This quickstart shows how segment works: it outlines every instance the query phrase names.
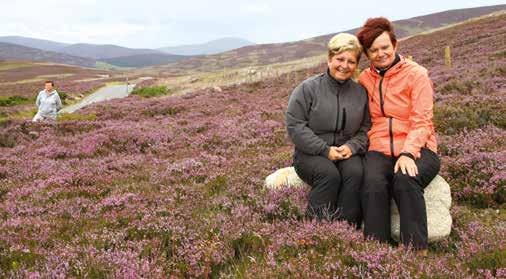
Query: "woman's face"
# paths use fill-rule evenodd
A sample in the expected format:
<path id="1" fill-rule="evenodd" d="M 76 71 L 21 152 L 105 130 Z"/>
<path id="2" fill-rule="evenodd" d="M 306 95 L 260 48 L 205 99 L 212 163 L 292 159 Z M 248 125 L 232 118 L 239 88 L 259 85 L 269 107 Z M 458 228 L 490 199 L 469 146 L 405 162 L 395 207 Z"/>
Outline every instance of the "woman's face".
<path id="1" fill-rule="evenodd" d="M 336 79 L 341 80 L 345 80 L 352 77 L 356 69 L 357 65 L 357 54 L 353 51 L 344 51 L 331 57 L 328 61 L 328 67 L 331 75 Z"/>
<path id="2" fill-rule="evenodd" d="M 392 43 L 390 37 L 387 32 L 384 32 L 374 40 L 371 46 L 367 51 L 367 56 L 368 58 L 375 68 L 379 69 L 383 69 L 388 67 L 392 64 L 395 59 L 396 47 Z"/>

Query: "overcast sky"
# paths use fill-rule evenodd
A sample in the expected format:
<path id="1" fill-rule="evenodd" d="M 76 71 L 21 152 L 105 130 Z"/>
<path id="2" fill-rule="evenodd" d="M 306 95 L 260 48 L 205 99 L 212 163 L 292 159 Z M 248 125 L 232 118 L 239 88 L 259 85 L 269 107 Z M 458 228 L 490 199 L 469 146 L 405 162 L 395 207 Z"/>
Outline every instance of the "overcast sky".
<path id="1" fill-rule="evenodd" d="M 403 19 L 453 9 L 505 4 L 506 0 L 501 1 L 483 0 L 429 0 L 407 1 L 372 1 L 368 0 L 344 1 L 309 0 L 304 1 L 286 0 L 253 0 L 249 1 L 235 0 L 217 0 L 211 1 L 195 0 L 144 0 L 140 1 L 120 0 L 0 0 L 2 15 L 0 19 L 0 36 L 12 35 L 32 37 L 70 43 L 116 44 L 128 47 L 143 48 L 154 48 L 184 44 L 200 43 L 223 37 L 239 37 L 258 43 L 284 42 L 298 40 L 320 35 L 342 31 L 360 26 L 368 17 L 385 16 L 392 20 Z"/>

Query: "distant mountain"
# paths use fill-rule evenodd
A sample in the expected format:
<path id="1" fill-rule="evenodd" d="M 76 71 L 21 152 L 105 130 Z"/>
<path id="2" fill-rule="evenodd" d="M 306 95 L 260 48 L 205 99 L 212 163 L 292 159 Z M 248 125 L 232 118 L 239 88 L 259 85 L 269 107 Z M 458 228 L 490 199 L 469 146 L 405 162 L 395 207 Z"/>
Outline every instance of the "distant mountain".
<path id="1" fill-rule="evenodd" d="M 250 45 L 254 45 L 255 43 L 240 38 L 226 37 L 201 44 L 183 45 L 179 46 L 167 47 L 157 49 L 167 53 L 181 55 L 204 55 L 215 54 L 239 48 Z"/>
<path id="2" fill-rule="evenodd" d="M 26 37 L 16 36 L 0 36 L 0 42 L 9 43 L 38 49 L 57 52 L 61 49 L 69 45 L 69 44 L 52 41 L 40 39 Z"/>
<path id="3" fill-rule="evenodd" d="M 8 43 L 4 43 L 0 42 L 0 59 L 11 60 L 22 60 L 37 61 L 41 61 L 65 64 L 81 66 L 86 67 L 95 67 L 96 61 L 92 59 L 54 52 L 50 51 L 46 51 L 34 48 Z"/>
<path id="4" fill-rule="evenodd" d="M 124 67 L 144 67 L 165 64 L 177 61 L 187 58 L 189 56 L 175 55 L 159 53 L 151 53 L 146 54 L 141 54 L 119 57 L 110 58 L 106 59 L 99 60 L 115 66 Z"/>
<path id="5" fill-rule="evenodd" d="M 60 52 L 72 55 L 90 58 L 97 59 L 105 59 L 135 55 L 146 54 L 162 54 L 162 52 L 157 50 L 149 49 L 135 49 L 123 47 L 115 45 L 107 45 L 85 44 L 73 44 L 60 49 L 59 52 Z"/>
<path id="6" fill-rule="evenodd" d="M 225 67 L 238 67 L 262 65 L 285 62 L 318 55 L 324 54 L 326 49 L 326 45 L 329 39 L 338 32 L 329 34 L 293 42 L 269 44 L 262 44 L 252 45 L 213 55 L 199 56 L 194 57 L 163 66 L 176 72 L 197 69 L 203 71 L 219 70 Z M 436 28 L 438 28 L 495 12 L 506 10 L 506 5 L 491 6 L 453 10 L 415 17 L 403 20 L 393 21 L 398 38 L 413 35 Z M 338 31 L 355 34 L 359 28 L 348 30 L 344 30 Z"/>
<path id="7" fill-rule="evenodd" d="M 164 52 L 152 49 L 137 49 L 129 48 L 113 45 L 108 45 L 86 44 L 82 43 L 76 44 L 69 44 L 46 40 L 25 37 L 17 36 L 5 36 L 0 38 L 0 42 L 9 43 L 47 51 L 50 51 L 64 53 L 69 55 L 95 59 L 95 60 L 129 56 L 147 54 L 159 54 L 163 57 Z"/>

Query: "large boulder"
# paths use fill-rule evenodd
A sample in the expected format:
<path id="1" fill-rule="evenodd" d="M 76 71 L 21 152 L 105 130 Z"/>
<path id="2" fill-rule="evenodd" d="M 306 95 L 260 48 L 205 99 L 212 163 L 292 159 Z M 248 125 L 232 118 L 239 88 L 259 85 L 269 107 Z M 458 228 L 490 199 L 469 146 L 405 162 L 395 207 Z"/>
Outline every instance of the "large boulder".
<path id="1" fill-rule="evenodd" d="M 451 201 L 450 185 L 438 174 L 424 190 L 424 196 L 427 210 L 428 226 L 428 232 L 429 242 L 433 242 L 441 240 L 448 236 L 451 230 L 452 220 L 450 213 Z M 265 187 L 271 189 L 279 189 L 285 187 L 308 187 L 297 175 L 293 167 L 286 167 L 278 170 L 267 177 L 265 181 Z M 391 216 L 392 225 L 391 227 L 392 237 L 397 240 L 399 239 L 400 221 L 398 210 L 394 201 L 392 199 Z"/>
<path id="2" fill-rule="evenodd" d="M 451 198 L 450 186 L 441 176 L 437 175 L 425 189 L 424 192 L 424 196 L 426 205 L 427 217 L 427 225 L 429 242 L 433 242 L 441 240 L 445 238 L 450 234 L 452 223 L 452 219 L 450 214 Z M 400 217 L 396 203 L 392 200 L 391 207 L 391 233 L 393 238 L 398 241 L 400 234 Z"/>

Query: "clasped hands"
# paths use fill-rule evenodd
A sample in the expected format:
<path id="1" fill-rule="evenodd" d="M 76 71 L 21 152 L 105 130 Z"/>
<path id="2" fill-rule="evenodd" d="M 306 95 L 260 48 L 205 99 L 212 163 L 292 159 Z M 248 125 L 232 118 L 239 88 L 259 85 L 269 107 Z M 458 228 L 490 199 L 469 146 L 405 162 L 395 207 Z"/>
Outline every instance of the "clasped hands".
<path id="1" fill-rule="evenodd" d="M 336 146 L 331 146 L 329 151 L 328 158 L 329 160 L 334 161 L 347 159 L 351 157 L 352 156 L 352 152 L 349 146 L 345 144 L 338 147 Z"/>

